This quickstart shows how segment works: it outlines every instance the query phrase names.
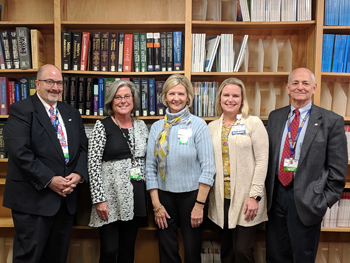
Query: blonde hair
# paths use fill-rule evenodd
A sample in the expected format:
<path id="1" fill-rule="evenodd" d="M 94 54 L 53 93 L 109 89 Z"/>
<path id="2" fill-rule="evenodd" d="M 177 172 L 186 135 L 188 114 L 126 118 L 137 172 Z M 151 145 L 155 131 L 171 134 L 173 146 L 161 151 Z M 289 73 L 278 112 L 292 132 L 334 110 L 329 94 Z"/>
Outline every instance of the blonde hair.
<path id="1" fill-rule="evenodd" d="M 218 90 L 215 103 L 217 112 L 217 115 L 220 116 L 223 112 L 221 105 L 221 98 L 222 92 L 225 86 L 230 85 L 235 85 L 239 86 L 241 90 L 242 102 L 240 109 L 240 113 L 241 113 L 243 118 L 246 118 L 249 114 L 249 106 L 246 93 L 246 89 L 242 81 L 236 78 L 231 78 L 225 79 L 221 84 Z"/>
<path id="2" fill-rule="evenodd" d="M 165 106 L 168 107 L 168 103 L 166 101 L 166 96 L 169 90 L 176 86 L 180 84 L 184 86 L 186 90 L 188 98 L 188 102 L 187 104 L 190 108 L 192 105 L 192 104 L 194 96 L 194 92 L 193 87 L 191 83 L 186 76 L 182 75 L 174 74 L 175 75 L 171 75 L 166 81 L 163 86 L 162 95 L 162 101 Z"/>

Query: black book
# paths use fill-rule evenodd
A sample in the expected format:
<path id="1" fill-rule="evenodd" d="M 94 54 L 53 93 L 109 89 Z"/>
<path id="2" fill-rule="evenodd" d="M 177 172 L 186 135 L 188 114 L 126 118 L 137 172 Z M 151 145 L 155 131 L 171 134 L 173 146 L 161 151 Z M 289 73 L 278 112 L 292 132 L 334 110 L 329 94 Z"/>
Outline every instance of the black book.
<path id="1" fill-rule="evenodd" d="M 62 40 L 61 48 L 62 66 L 62 70 L 71 70 L 72 68 L 72 33 L 69 31 L 62 31 L 61 34 L 61 42 Z"/>
<path id="2" fill-rule="evenodd" d="M 72 63 L 72 69 L 75 70 L 80 70 L 81 56 L 81 52 L 82 36 L 82 32 L 74 32 L 73 35 L 73 44 Z"/>
<path id="3" fill-rule="evenodd" d="M 71 76 L 70 79 L 70 96 L 69 100 L 72 107 L 77 108 L 77 94 L 78 90 L 77 86 L 78 84 L 78 78 L 75 76 Z"/>
<path id="4" fill-rule="evenodd" d="M 87 77 L 86 80 L 86 92 L 85 109 L 85 114 L 88 115 L 93 115 L 94 113 L 94 100 L 93 102 L 94 96 L 94 87 L 93 78 L 89 77 Z"/>
<path id="5" fill-rule="evenodd" d="M 68 104 L 70 103 L 70 89 L 69 84 L 70 86 L 69 80 L 69 76 L 67 75 L 63 75 L 63 87 L 62 98 L 62 102 L 64 102 Z"/>
<path id="6" fill-rule="evenodd" d="M 85 77 L 79 77 L 78 79 L 78 83 L 77 88 L 78 86 L 78 92 L 77 101 L 78 109 L 81 115 L 85 115 L 85 110 L 86 92 L 86 82 Z"/>

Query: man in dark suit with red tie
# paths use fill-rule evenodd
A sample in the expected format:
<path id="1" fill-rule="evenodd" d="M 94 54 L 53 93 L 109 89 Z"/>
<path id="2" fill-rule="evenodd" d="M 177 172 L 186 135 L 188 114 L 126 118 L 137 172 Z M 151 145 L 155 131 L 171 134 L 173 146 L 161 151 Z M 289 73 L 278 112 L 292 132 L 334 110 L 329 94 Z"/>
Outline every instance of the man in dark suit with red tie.
<path id="1" fill-rule="evenodd" d="M 308 69 L 304 68 L 297 68 L 289 76 L 286 89 L 291 99 L 291 105 L 271 112 L 268 120 L 269 150 L 269 163 L 266 181 L 267 205 L 269 221 L 266 226 L 266 258 L 268 263 L 315 263 L 320 234 L 322 219 L 328 207 L 332 206 L 339 200 L 345 185 L 345 180 L 348 163 L 347 144 L 344 127 L 344 120 L 341 116 L 312 104 L 312 96 L 315 92 L 316 86 L 314 74 Z"/>
<path id="2" fill-rule="evenodd" d="M 87 181 L 87 140 L 82 120 L 78 111 L 69 105 L 60 101 L 63 89 L 62 76 L 59 69 L 53 65 L 48 64 L 41 67 L 37 73 L 36 88 L 36 93 L 28 98 L 11 105 L 9 110 L 10 114 L 5 127 L 4 134 L 5 146 L 8 152 L 8 166 L 3 205 L 11 209 L 13 218 L 15 231 L 13 255 L 13 262 L 46 262 L 66 262 L 67 258 L 74 215 L 77 211 L 79 183 Z"/>

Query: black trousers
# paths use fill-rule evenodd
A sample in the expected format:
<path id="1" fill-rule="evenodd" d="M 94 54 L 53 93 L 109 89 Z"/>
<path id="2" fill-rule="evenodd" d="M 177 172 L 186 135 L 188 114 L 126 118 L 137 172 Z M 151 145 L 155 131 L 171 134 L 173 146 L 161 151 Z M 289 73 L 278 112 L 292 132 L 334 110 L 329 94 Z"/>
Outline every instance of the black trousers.
<path id="1" fill-rule="evenodd" d="M 321 222 L 311 226 L 307 226 L 302 223 L 298 215 L 295 204 L 293 186 L 284 187 L 278 180 L 275 187 L 271 210 L 270 210 L 268 215 L 269 219 L 266 226 L 266 258 L 268 263 L 314 263 L 316 258 L 320 235 L 321 226 Z"/>
<path id="2" fill-rule="evenodd" d="M 38 263 L 65 263 L 67 259 L 74 216 L 69 213 L 64 199 L 62 199 L 62 204 L 57 214 L 49 217 L 27 214 L 12 210 L 12 215 L 14 223 L 15 232 L 13 254 L 13 263 L 35 262 Z"/>
<path id="3" fill-rule="evenodd" d="M 134 219 L 129 221 L 118 221 L 108 224 L 99 227 L 100 241 L 100 263 L 116 263 L 114 262 L 123 263 L 134 263 L 134 255 L 135 243 L 138 231 L 141 221 L 141 217 L 134 217 Z"/>
<path id="4" fill-rule="evenodd" d="M 259 224 L 251 227 L 236 226 L 233 230 L 228 228 L 228 212 L 230 205 L 230 200 L 225 198 L 224 203 L 224 229 L 219 228 L 219 233 L 221 245 L 221 263 L 255 263 L 254 254 L 254 247 L 257 230 L 259 229 Z"/>
<path id="5" fill-rule="evenodd" d="M 164 229 L 158 228 L 159 248 L 160 263 L 181 263 L 181 259 L 179 254 L 178 233 L 178 228 L 180 225 L 183 238 L 185 257 L 185 263 L 201 263 L 201 255 L 200 257 L 202 241 L 202 225 L 198 228 L 192 228 L 191 223 L 191 213 L 197 197 L 198 190 L 184 193 L 174 193 L 158 190 L 160 201 L 167 211 L 171 218 L 167 220 L 168 228 Z"/>

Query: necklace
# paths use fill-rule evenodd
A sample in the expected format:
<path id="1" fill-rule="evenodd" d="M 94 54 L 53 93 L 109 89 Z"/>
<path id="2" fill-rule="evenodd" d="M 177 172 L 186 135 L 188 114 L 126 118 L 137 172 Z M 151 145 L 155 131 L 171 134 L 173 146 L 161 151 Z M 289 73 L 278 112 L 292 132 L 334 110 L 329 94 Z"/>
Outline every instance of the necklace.
<path id="1" fill-rule="evenodd" d="M 224 118 L 223 117 L 222 125 L 227 128 L 232 126 L 237 120 L 236 118 L 231 122 L 233 123 L 227 123 L 229 124 L 226 123 Z"/>

